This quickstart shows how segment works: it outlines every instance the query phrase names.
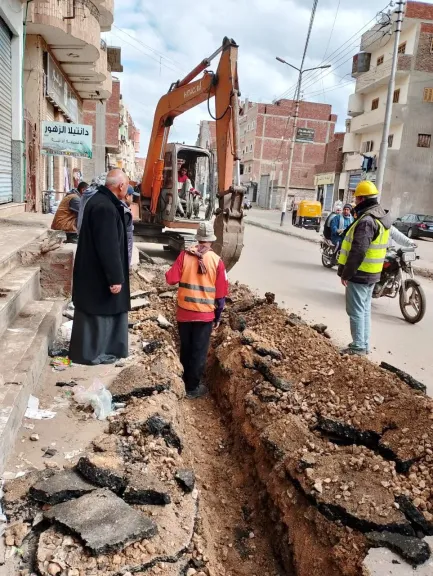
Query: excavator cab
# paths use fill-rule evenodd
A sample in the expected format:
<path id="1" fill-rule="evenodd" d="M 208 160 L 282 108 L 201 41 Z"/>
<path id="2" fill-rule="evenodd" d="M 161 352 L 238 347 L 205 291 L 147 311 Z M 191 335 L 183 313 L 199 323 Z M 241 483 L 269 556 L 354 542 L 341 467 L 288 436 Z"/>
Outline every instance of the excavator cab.
<path id="1" fill-rule="evenodd" d="M 167 228 L 197 229 L 200 221 L 209 220 L 213 215 L 215 204 L 215 185 L 213 175 L 213 156 L 207 149 L 176 143 L 169 143 L 166 147 L 164 158 L 163 178 L 156 216 L 156 220 Z"/>

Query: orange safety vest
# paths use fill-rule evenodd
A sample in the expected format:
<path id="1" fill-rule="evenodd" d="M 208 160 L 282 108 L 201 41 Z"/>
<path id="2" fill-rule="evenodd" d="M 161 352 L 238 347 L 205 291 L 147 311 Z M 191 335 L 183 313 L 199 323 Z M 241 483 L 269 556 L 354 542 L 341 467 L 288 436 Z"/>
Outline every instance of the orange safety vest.
<path id="1" fill-rule="evenodd" d="M 184 309 L 197 312 L 207 313 L 215 311 L 216 278 L 220 257 L 212 251 L 208 251 L 202 258 L 207 270 L 206 274 L 200 274 L 198 260 L 195 256 L 185 253 L 181 279 L 179 284 L 178 297 L 178 306 Z"/>

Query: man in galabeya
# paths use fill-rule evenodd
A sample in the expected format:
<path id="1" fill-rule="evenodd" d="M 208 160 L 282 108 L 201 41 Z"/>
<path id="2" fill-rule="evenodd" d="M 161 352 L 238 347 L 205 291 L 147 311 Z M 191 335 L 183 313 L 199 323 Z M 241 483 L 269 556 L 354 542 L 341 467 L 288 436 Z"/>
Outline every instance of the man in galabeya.
<path id="1" fill-rule="evenodd" d="M 196 237 L 197 245 L 187 249 L 181 253 L 171 268 L 166 274 L 167 283 L 171 285 L 179 284 L 177 317 L 180 340 L 180 357 L 184 370 L 183 377 L 188 398 L 197 398 L 206 394 L 207 390 L 202 382 L 211 335 L 213 328 L 218 328 L 228 289 L 228 282 L 225 268 L 221 259 L 212 249 L 212 244 L 216 239 L 211 222 L 201 222 Z"/>
<path id="2" fill-rule="evenodd" d="M 355 193 L 355 199 L 356 205 L 354 210 L 355 220 L 346 232 L 342 244 L 338 262 L 339 266 L 338 272 L 342 283 L 346 288 L 346 311 L 350 318 L 350 325 L 352 341 L 343 352 L 351 354 L 364 355 L 370 353 L 371 305 L 374 286 L 380 279 L 381 273 L 386 255 L 392 221 L 391 216 L 380 206 L 378 198 L 379 192 L 374 183 L 367 181 L 363 181 L 358 184 Z"/>

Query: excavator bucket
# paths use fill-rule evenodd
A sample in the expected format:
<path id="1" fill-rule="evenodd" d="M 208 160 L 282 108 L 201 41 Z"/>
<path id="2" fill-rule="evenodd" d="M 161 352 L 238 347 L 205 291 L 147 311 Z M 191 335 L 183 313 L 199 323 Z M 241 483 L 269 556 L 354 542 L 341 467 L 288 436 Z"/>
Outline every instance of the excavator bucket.
<path id="1" fill-rule="evenodd" d="M 244 227 L 243 218 L 243 199 L 245 192 L 245 188 L 232 186 L 224 195 L 220 195 L 220 205 L 214 223 L 214 229 L 217 239 L 213 246 L 214 251 L 221 257 L 228 272 L 237 263 L 240 257 L 243 246 Z"/>

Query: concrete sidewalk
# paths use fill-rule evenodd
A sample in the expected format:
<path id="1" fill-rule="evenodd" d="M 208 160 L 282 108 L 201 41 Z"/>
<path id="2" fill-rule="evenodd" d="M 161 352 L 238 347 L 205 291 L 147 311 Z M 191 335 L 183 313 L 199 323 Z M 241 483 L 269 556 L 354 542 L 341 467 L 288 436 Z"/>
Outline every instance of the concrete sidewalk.
<path id="1" fill-rule="evenodd" d="M 292 212 L 287 212 L 285 218 L 284 225 L 280 227 L 281 212 L 276 210 L 265 210 L 257 208 L 253 208 L 245 213 L 246 216 L 244 220 L 246 224 L 254 226 L 284 235 L 299 238 L 303 240 L 318 244 L 320 243 L 322 235 L 313 230 L 308 230 L 293 226 L 291 222 Z M 416 242 L 418 246 L 417 251 L 417 255 L 421 258 L 414 265 L 417 274 L 426 278 L 433 279 L 433 240 L 427 239 L 417 239 Z"/>

